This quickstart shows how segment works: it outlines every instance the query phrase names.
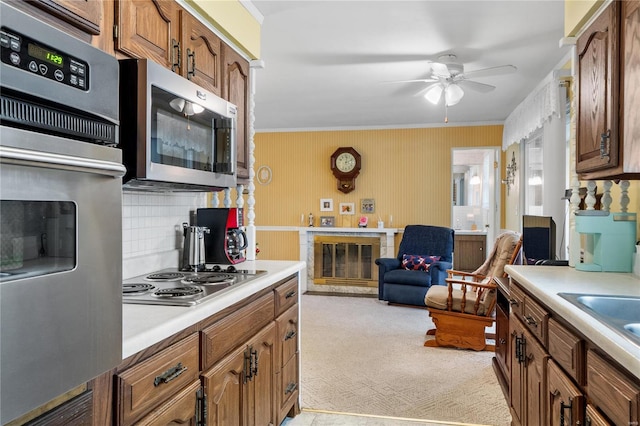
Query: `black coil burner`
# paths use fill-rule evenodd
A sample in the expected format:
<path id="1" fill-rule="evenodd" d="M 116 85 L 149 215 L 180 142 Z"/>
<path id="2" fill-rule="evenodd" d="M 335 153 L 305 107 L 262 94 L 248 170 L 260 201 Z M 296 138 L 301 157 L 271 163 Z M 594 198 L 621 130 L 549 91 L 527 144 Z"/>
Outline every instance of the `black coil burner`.
<path id="1" fill-rule="evenodd" d="M 148 275 L 145 279 L 152 280 L 158 280 L 156 281 L 163 280 L 167 281 L 170 280 L 176 280 L 180 279 L 184 277 L 184 274 L 179 272 L 159 272 L 161 273 L 156 273 Z"/>
<path id="2" fill-rule="evenodd" d="M 217 275 L 203 276 L 197 276 L 197 275 L 185 277 L 182 281 L 183 283 L 198 284 L 220 284 L 224 283 L 229 284 L 233 283 L 235 281 L 235 277 L 230 274 L 215 274 Z"/>
<path id="3" fill-rule="evenodd" d="M 197 287 L 191 286 L 181 287 L 169 288 L 161 289 L 155 292 L 154 291 L 154 296 L 164 298 L 169 298 L 190 297 L 195 296 L 203 292 L 203 290 Z"/>
<path id="4" fill-rule="evenodd" d="M 136 283 L 134 284 L 122 284 L 122 293 L 128 295 L 143 294 L 156 288 L 153 285 L 144 283 Z"/>

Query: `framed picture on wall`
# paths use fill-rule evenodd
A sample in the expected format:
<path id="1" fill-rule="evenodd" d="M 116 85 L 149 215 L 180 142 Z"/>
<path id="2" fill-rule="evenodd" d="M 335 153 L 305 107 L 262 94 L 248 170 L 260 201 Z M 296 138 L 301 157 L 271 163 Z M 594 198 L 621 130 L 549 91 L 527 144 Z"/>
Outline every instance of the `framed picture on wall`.
<path id="1" fill-rule="evenodd" d="M 333 199 L 320 199 L 320 211 L 333 211 Z"/>
<path id="2" fill-rule="evenodd" d="M 335 225 L 335 217 L 333 216 L 321 216 L 320 219 L 320 226 L 323 227 L 334 227 Z"/>
<path id="3" fill-rule="evenodd" d="M 355 208 L 354 203 L 340 203 L 339 205 L 339 209 L 340 215 L 354 215 L 355 213 Z"/>
<path id="4" fill-rule="evenodd" d="M 360 210 L 361 213 L 366 214 L 374 213 L 375 211 L 375 200 L 366 198 L 367 199 L 361 199 L 361 203 Z"/>

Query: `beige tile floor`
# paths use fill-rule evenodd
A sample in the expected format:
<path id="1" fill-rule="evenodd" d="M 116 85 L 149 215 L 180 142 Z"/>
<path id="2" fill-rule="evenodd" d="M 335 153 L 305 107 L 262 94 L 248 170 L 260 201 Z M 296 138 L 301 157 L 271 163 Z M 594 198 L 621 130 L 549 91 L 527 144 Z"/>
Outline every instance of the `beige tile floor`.
<path id="1" fill-rule="evenodd" d="M 465 423 L 456 423 L 437 421 L 430 421 L 415 419 L 408 419 L 393 417 L 331 412 L 318 410 L 303 409 L 301 413 L 294 418 L 289 418 L 285 419 L 281 426 L 440 426 L 444 425 L 459 426 L 482 426 Z"/>

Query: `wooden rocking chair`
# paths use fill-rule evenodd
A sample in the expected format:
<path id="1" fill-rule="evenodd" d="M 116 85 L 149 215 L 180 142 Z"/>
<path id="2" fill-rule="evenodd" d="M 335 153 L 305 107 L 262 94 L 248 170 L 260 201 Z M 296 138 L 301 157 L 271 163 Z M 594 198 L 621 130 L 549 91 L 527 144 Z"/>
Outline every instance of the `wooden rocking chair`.
<path id="1" fill-rule="evenodd" d="M 519 256 L 522 244 L 522 238 L 519 234 L 512 231 L 506 231 L 498 236 L 492 251 L 484 263 L 475 271 L 471 273 L 453 270 L 448 270 L 447 286 L 437 285 L 430 288 L 425 297 L 425 303 L 429 310 L 429 314 L 437 328 L 426 331 L 428 335 L 435 335 L 435 339 L 426 340 L 423 346 L 434 347 L 442 346 L 478 350 L 484 350 L 495 351 L 495 345 L 486 345 L 486 338 L 495 338 L 495 335 L 485 335 L 485 327 L 493 325 L 496 300 L 497 285 L 493 281 L 493 277 L 506 275 L 503 268 L 508 264 L 513 264 Z"/>

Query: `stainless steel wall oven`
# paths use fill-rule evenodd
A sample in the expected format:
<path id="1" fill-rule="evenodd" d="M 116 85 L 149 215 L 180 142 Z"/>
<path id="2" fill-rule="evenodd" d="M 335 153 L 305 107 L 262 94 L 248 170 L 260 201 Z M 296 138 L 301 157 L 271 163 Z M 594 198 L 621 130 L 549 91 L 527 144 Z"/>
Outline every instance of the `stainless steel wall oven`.
<path id="1" fill-rule="evenodd" d="M 4 424 L 117 365 L 122 357 L 122 177 L 125 172 L 118 143 L 118 63 L 115 58 L 5 4 L 0 2 L 0 76 L 0 423 Z"/>

